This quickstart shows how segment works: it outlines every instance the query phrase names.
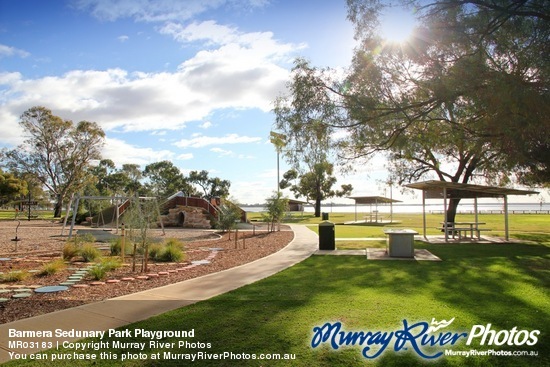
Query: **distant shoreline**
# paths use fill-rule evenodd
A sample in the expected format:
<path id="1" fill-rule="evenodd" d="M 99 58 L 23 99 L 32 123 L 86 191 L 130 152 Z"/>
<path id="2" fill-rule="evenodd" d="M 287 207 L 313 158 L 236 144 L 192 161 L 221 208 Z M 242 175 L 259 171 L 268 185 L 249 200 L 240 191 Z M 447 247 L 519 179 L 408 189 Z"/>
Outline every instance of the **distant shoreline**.
<path id="1" fill-rule="evenodd" d="M 376 210 L 381 213 L 390 213 L 390 208 L 394 213 L 422 213 L 422 204 L 410 204 L 396 203 L 391 207 L 385 204 L 375 205 L 357 205 L 357 207 L 353 204 L 326 204 L 321 206 L 321 212 L 340 212 L 344 213 L 355 212 L 356 209 L 358 213 L 368 213 Z M 508 203 L 508 211 L 512 214 L 526 213 L 537 214 L 550 214 L 550 203 Z M 491 214 L 502 213 L 504 210 L 504 203 L 478 203 L 478 213 L 483 214 Z M 426 203 L 426 213 L 442 213 L 444 209 L 442 203 Z M 467 214 L 474 213 L 474 204 L 469 202 L 459 204 L 458 211 L 459 214 Z M 257 204 L 255 205 L 238 205 L 248 212 L 261 212 L 266 210 L 262 205 Z M 311 213 L 315 210 L 312 205 L 307 205 L 303 208 L 305 213 Z"/>

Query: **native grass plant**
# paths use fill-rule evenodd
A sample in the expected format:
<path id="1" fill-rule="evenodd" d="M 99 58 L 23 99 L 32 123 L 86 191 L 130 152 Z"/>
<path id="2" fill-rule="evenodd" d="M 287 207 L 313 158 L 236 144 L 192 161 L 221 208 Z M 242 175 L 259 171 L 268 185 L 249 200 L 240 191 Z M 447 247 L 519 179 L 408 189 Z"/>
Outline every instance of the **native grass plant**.
<path id="1" fill-rule="evenodd" d="M 44 264 L 39 270 L 37 274 L 36 272 L 36 276 L 43 277 L 53 275 L 62 270 L 66 268 L 66 265 L 64 261 L 60 259 L 58 259 L 51 262 Z"/>
<path id="2" fill-rule="evenodd" d="M 185 244 L 180 240 L 176 238 L 167 238 L 164 243 L 166 247 L 174 247 L 179 249 L 183 251 L 185 248 Z"/>
<path id="3" fill-rule="evenodd" d="M 185 257 L 183 250 L 185 245 L 180 241 L 176 239 L 169 239 L 165 241 L 163 250 L 158 254 L 158 261 L 169 262 L 178 262 L 182 261 Z"/>
<path id="4" fill-rule="evenodd" d="M 164 245 L 163 247 L 163 245 L 159 243 L 157 243 L 149 245 L 149 251 L 148 253 L 149 259 L 154 260 L 156 260 L 158 256 L 162 253 Z"/>
<path id="5" fill-rule="evenodd" d="M 121 254 L 121 238 L 116 238 L 118 239 L 111 240 L 110 243 L 110 255 L 113 256 L 117 256 Z"/>
<path id="6" fill-rule="evenodd" d="M 86 233 L 84 234 L 78 234 L 74 236 L 66 242 L 63 248 L 62 253 L 63 259 L 66 261 L 71 261 L 71 259 L 79 255 L 82 255 L 82 250 L 85 245 L 95 243 L 96 239 L 91 233 Z"/>
<path id="7" fill-rule="evenodd" d="M 126 232 L 128 241 L 133 245 L 132 256 L 132 271 L 136 271 L 136 258 L 139 253 L 143 254 L 141 268 L 141 272 L 148 272 L 149 245 L 152 241 L 150 231 L 151 227 L 156 225 L 160 215 L 158 203 L 156 199 L 148 200 L 142 200 L 138 198 L 134 198 L 131 203 L 130 207 L 125 214 Z"/>
<path id="8" fill-rule="evenodd" d="M 101 259 L 101 261 L 98 265 L 104 268 L 108 271 L 112 271 L 117 269 L 121 267 L 122 266 L 122 262 L 117 259 L 111 258 L 103 258 L 105 259 Z"/>
<path id="9" fill-rule="evenodd" d="M 288 199 L 282 197 L 282 194 L 279 192 L 275 192 L 272 196 L 267 199 L 265 205 L 266 212 L 263 216 L 263 220 L 268 223 L 268 231 L 275 232 L 275 224 L 280 229 L 280 224 L 285 214 L 288 210 Z"/>
<path id="10" fill-rule="evenodd" d="M 153 244 L 149 246 L 149 258 L 152 260 L 162 262 L 180 262 L 185 259 L 184 246 L 183 242 L 177 239 L 172 238 L 167 240 L 162 244 Z"/>
<path id="11" fill-rule="evenodd" d="M 5 274 L 0 274 L 0 282 L 10 283 L 22 281 L 28 278 L 31 275 L 26 271 L 11 271 Z"/>
<path id="12" fill-rule="evenodd" d="M 90 243 L 86 243 L 80 248 L 79 253 L 82 258 L 84 262 L 92 262 L 101 257 L 101 252 L 94 245 Z"/>
<path id="13" fill-rule="evenodd" d="M 105 258 L 107 259 L 102 259 L 99 263 L 92 267 L 88 272 L 94 280 L 101 280 L 105 278 L 109 272 L 117 269 L 122 266 L 122 263 L 118 260 L 111 258 Z"/>
<path id="14" fill-rule="evenodd" d="M 115 239 L 110 240 L 110 255 L 113 256 L 117 256 L 121 255 L 122 239 L 122 237 L 118 237 Z M 133 254 L 131 249 L 130 246 L 125 246 L 125 255 Z"/>
<path id="15" fill-rule="evenodd" d="M 71 261 L 71 259 L 79 254 L 79 249 L 77 245 L 72 242 L 67 242 L 64 246 L 62 252 L 62 256 L 65 261 Z"/>
<path id="16" fill-rule="evenodd" d="M 88 270 L 88 274 L 92 277 L 93 280 L 101 280 L 105 278 L 107 274 L 107 270 L 99 264 L 95 266 L 94 266 Z"/>

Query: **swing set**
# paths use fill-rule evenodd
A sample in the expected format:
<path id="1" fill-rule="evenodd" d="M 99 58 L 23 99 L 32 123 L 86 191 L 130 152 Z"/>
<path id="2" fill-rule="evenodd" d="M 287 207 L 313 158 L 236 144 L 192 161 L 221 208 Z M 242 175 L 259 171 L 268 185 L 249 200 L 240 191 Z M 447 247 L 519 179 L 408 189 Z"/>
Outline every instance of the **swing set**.
<path id="1" fill-rule="evenodd" d="M 119 220 L 121 216 L 131 203 L 131 197 L 123 196 L 81 196 L 77 195 L 76 198 L 72 197 L 68 205 L 61 235 L 63 235 L 69 215 L 69 211 L 72 205 L 72 219 L 69 231 L 68 238 L 71 239 L 73 230 L 75 224 L 80 200 L 111 200 L 112 206 L 112 214 L 110 224 L 112 228 L 105 228 L 105 218 L 103 212 L 105 210 L 100 210 L 97 216 L 97 221 L 94 223 L 92 215 L 90 222 L 92 228 L 102 228 L 106 231 L 112 231 L 114 228 L 116 233 L 118 234 Z M 159 217 L 163 234 L 165 234 L 162 220 L 160 216 L 160 210 L 158 205 L 156 205 L 157 213 Z M 140 200 L 157 200 L 157 197 L 135 197 Z"/>

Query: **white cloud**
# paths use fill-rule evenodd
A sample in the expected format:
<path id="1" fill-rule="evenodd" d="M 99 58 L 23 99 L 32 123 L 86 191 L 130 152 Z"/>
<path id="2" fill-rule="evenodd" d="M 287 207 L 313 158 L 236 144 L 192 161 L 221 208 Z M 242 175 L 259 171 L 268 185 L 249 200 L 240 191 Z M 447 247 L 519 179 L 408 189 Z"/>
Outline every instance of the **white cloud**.
<path id="1" fill-rule="evenodd" d="M 203 129 L 207 129 L 213 126 L 213 124 L 209 121 L 207 121 L 203 123 L 198 126 Z"/>
<path id="2" fill-rule="evenodd" d="M 185 153 L 177 156 L 177 159 L 180 160 L 190 160 L 194 158 L 194 155 L 191 153 Z"/>
<path id="3" fill-rule="evenodd" d="M 123 43 L 129 39 L 129 36 L 125 35 L 120 35 L 122 36 L 117 37 L 118 40 Z"/>
<path id="4" fill-rule="evenodd" d="M 254 50 L 253 59 L 241 58 L 248 65 L 253 65 L 260 59 L 286 59 L 291 52 L 305 48 L 305 44 L 296 45 L 288 43 L 282 43 L 273 38 L 273 32 L 253 32 L 245 33 L 241 32 L 236 28 L 218 24 L 214 20 L 209 20 L 198 23 L 194 22 L 187 25 L 183 25 L 179 23 L 171 22 L 167 23 L 159 29 L 160 33 L 172 36 L 176 41 L 184 43 L 196 42 L 201 41 L 207 45 L 218 45 L 224 48 L 225 52 L 232 52 L 232 50 Z M 203 51 L 200 55 L 206 56 L 211 55 L 208 51 Z M 247 57 L 252 55 L 247 53 Z M 226 48 L 223 46 L 231 46 Z"/>
<path id="5" fill-rule="evenodd" d="M 171 36 L 176 40 L 180 42 L 184 42 L 205 41 L 209 44 L 227 44 L 235 41 L 237 37 L 237 31 L 233 28 L 218 24 L 212 20 L 208 20 L 200 23 L 194 22 L 186 26 L 184 26 L 179 23 L 169 22 L 162 26 L 159 30 L 161 34 L 166 34 Z"/>
<path id="6" fill-rule="evenodd" d="M 148 164 L 165 160 L 171 160 L 175 154 L 168 150 L 155 150 L 151 148 L 144 148 L 129 144 L 122 140 L 114 138 L 105 138 L 105 145 L 102 151 L 102 159 L 110 159 L 114 161 L 117 166 L 120 166 L 127 163 L 138 164 L 143 168 Z"/>
<path id="7" fill-rule="evenodd" d="M 8 124 L 12 124 L 27 109 L 38 105 L 47 106 L 57 115 L 76 121 L 85 120 L 96 121 L 107 131 L 148 131 L 160 129 L 173 130 L 183 128 L 187 122 L 204 120 L 216 110 L 225 109 L 259 109 L 265 112 L 271 111 L 273 100 L 285 87 L 289 74 L 288 70 L 278 65 L 281 59 L 290 58 L 292 52 L 301 47 L 276 41 L 271 33 L 240 33 L 236 30 L 221 26 L 229 33 L 231 42 L 216 49 L 199 51 L 195 56 L 181 63 L 177 71 L 149 73 L 140 72 L 130 73 L 122 69 L 94 70 L 73 70 L 59 76 L 51 76 L 34 79 L 26 79 L 19 73 L 0 73 L 0 114 L 7 118 L 0 120 L 0 130 L 6 129 Z M 3 135 L 0 140 L 8 142 L 9 138 Z M 206 123 L 202 127 L 211 126 Z"/>
<path id="8" fill-rule="evenodd" d="M 215 153 L 218 153 L 220 157 L 229 156 L 234 156 L 234 154 L 233 152 L 229 150 L 225 150 L 220 148 L 212 148 L 209 150 Z"/>
<path id="9" fill-rule="evenodd" d="M 249 143 L 259 142 L 263 139 L 259 137 L 240 136 L 237 134 L 228 134 L 222 137 L 215 137 L 200 135 L 194 137 L 190 139 L 183 139 L 172 144 L 181 148 L 199 148 L 214 145 L 234 144 Z"/>
<path id="10" fill-rule="evenodd" d="M 261 204 L 265 203 L 266 199 L 271 196 L 276 189 L 275 185 L 275 181 L 273 181 L 272 189 L 270 186 L 271 182 L 264 180 L 260 180 L 251 178 L 253 179 L 232 182 L 231 189 L 231 196 L 237 199 L 238 203 L 249 204 L 253 204 L 257 203 Z"/>
<path id="11" fill-rule="evenodd" d="M 0 58 L 16 56 L 21 58 L 25 58 L 31 55 L 30 54 L 30 53 L 26 51 L 12 47 L 6 45 L 0 44 Z"/>
<path id="12" fill-rule="evenodd" d="M 152 131 L 150 135 L 155 136 L 163 136 L 167 135 L 167 131 L 165 130 L 154 130 L 156 131 Z"/>

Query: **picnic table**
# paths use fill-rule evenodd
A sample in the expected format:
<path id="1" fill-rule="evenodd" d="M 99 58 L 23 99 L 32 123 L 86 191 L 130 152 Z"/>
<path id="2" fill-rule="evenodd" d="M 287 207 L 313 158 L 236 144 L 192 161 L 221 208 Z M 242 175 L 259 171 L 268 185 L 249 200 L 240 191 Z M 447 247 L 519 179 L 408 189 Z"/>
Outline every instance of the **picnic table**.
<path id="1" fill-rule="evenodd" d="M 448 222 L 447 225 L 447 231 L 451 234 L 454 239 L 457 234 L 459 239 L 466 238 L 474 239 L 474 233 L 476 233 L 477 239 L 480 239 L 480 232 L 489 230 L 487 229 L 482 229 L 478 227 L 481 225 L 485 225 L 485 222 Z M 441 222 L 443 232 L 445 229 L 445 223 Z"/>
<path id="2" fill-rule="evenodd" d="M 372 222 L 377 223 L 378 221 L 378 216 L 379 212 L 378 210 L 374 210 L 369 212 L 369 215 L 365 216 L 364 219 L 369 222 L 374 223 Z M 374 217 L 374 222 L 373 219 L 373 215 Z"/>

